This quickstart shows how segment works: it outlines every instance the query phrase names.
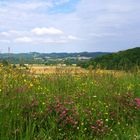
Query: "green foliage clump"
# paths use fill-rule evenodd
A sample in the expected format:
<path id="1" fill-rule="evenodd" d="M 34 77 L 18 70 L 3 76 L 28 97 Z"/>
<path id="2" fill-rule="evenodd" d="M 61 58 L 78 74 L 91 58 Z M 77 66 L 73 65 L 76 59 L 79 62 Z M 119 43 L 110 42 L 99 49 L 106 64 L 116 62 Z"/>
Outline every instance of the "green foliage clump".
<path id="1" fill-rule="evenodd" d="M 133 70 L 137 70 L 140 66 L 140 48 L 138 47 L 139 48 L 135 48 L 124 51 L 121 51 L 117 53 L 108 54 L 100 57 L 98 57 L 87 62 L 79 64 L 81 66 L 85 68 L 90 67 L 88 66 L 92 65 L 94 69 L 95 68 L 107 69 L 114 70 L 127 70 L 125 71 Z"/>

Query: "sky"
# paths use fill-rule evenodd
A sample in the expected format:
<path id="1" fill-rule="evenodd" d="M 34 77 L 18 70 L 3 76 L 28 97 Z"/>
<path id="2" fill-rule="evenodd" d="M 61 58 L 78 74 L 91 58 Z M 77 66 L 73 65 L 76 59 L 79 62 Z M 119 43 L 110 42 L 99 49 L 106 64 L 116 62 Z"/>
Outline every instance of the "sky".
<path id="1" fill-rule="evenodd" d="M 0 0 L 0 53 L 8 52 L 8 47 L 10 47 L 11 51 L 15 53 L 24 52 L 42 52 L 46 53 L 55 52 L 81 52 L 85 51 L 92 52 L 100 51 L 105 52 L 114 52 L 140 46 L 140 0 Z"/>

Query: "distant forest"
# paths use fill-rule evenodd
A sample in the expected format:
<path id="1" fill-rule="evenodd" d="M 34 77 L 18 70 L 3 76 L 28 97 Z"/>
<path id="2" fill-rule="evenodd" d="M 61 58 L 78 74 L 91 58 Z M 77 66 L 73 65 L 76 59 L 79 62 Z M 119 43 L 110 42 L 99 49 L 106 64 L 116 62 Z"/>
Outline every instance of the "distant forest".
<path id="1" fill-rule="evenodd" d="M 52 65 L 63 64 L 68 65 L 72 65 L 74 64 L 83 68 L 87 68 L 91 67 L 94 69 L 98 68 L 102 69 L 113 70 L 130 70 L 136 68 L 140 68 L 140 47 L 135 47 L 137 48 L 129 49 L 124 51 L 120 51 L 116 53 L 102 52 L 91 52 L 71 53 L 39 53 L 35 52 L 27 53 L 22 53 L 16 54 L 12 53 L 8 54 L 9 53 L 0 54 L 0 62 L 7 66 L 8 63 L 13 64 L 22 64 L 20 65 L 27 64 L 37 64 Z"/>
<path id="2" fill-rule="evenodd" d="M 44 53 L 33 52 L 29 53 L 17 53 L 19 54 L 9 53 L 11 54 L 6 53 L 0 54 L 0 61 L 5 63 L 5 61 L 8 61 L 9 63 L 16 64 L 22 64 L 20 63 L 29 64 L 37 64 L 54 65 L 59 63 L 64 64 L 70 65 L 75 64 L 76 64 L 82 61 L 83 62 L 84 62 L 92 58 L 97 58 L 95 57 L 101 56 L 106 54 L 110 54 L 107 52 L 89 52 L 73 53 Z"/>
<path id="3" fill-rule="evenodd" d="M 115 69 L 116 70 L 130 70 L 135 68 L 139 68 L 140 66 L 140 47 L 135 47 L 137 48 L 130 49 L 123 51 L 121 51 L 117 53 L 113 53 L 105 55 L 98 57 L 94 58 L 96 59 L 90 59 L 89 61 L 82 63 L 84 62 L 77 64 L 80 66 L 84 68 L 88 68 L 90 66 L 94 67 L 92 68 L 97 68 L 113 70 Z"/>

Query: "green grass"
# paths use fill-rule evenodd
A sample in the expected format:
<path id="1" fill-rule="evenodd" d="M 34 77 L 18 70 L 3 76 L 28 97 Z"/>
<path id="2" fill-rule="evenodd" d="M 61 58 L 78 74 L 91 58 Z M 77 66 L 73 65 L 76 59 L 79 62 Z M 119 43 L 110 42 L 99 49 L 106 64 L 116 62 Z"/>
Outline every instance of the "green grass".
<path id="1" fill-rule="evenodd" d="M 43 75 L 36 76 L 31 74 L 24 70 L 15 69 L 8 67 L 0 67 L 0 140 L 62 140 L 91 140 L 95 139 L 114 140 L 131 140 L 140 139 L 140 73 L 124 73 L 120 76 L 115 74 L 114 72 L 106 73 L 102 71 L 91 71 L 87 74 L 82 74 L 74 75 L 70 73 Z"/>

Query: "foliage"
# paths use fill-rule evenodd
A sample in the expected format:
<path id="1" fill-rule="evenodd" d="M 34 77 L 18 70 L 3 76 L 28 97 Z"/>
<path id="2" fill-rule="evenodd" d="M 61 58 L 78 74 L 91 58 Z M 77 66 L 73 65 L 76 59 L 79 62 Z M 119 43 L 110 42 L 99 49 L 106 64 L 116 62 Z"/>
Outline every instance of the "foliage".
<path id="1" fill-rule="evenodd" d="M 3 60 L 0 61 L 0 63 L 4 66 L 8 66 L 9 65 L 8 61 L 3 59 Z"/>
<path id="2" fill-rule="evenodd" d="M 139 67 L 140 67 L 140 48 L 132 48 L 134 49 L 130 49 L 125 51 L 121 51 L 117 53 L 108 54 L 100 57 L 94 58 L 96 59 L 92 59 L 89 61 L 84 63 L 80 63 L 79 66 L 86 68 L 91 65 L 93 66 L 93 68 L 109 69 L 111 70 L 115 69 L 116 70 L 124 70 L 129 71 L 127 70 L 132 70 L 136 69 L 135 70 Z"/>
<path id="3" fill-rule="evenodd" d="M 62 73 L 58 71 L 54 74 L 42 75 L 34 75 L 23 69 L 9 67 L 3 67 L 1 64 L 0 69 L 0 140 L 12 139 L 41 140 L 49 139 L 52 140 L 57 139 L 61 140 L 78 139 L 84 140 L 101 139 L 139 139 L 140 137 L 140 73 L 113 72 L 107 72 L 99 69 L 95 71 L 90 70 L 88 74 L 73 74 L 69 72 Z"/>
<path id="4" fill-rule="evenodd" d="M 32 52 L 30 53 L 20 53 L 16 54 L 12 53 L 6 53 L 0 54 L 0 59 L 5 60 L 10 60 L 10 63 L 15 64 L 25 63 L 26 64 L 39 64 L 54 65 L 60 63 L 64 63 L 69 65 L 73 64 L 77 64 L 75 63 L 79 62 L 77 58 L 80 57 L 89 57 L 94 58 L 98 56 L 105 55 L 103 54 L 107 54 L 109 53 L 101 52 L 89 52 L 73 53 L 42 53 Z"/>

